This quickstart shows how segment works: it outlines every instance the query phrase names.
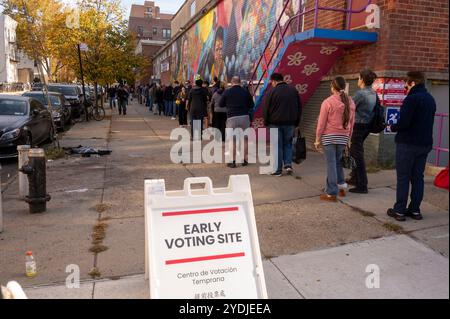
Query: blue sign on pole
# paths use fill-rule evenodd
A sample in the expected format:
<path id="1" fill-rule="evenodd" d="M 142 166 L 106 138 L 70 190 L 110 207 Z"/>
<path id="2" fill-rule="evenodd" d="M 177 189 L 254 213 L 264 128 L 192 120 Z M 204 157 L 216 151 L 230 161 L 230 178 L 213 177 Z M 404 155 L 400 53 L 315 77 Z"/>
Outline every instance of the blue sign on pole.
<path id="1" fill-rule="evenodd" d="M 389 125 L 397 124 L 399 119 L 400 119 L 400 107 L 387 107 L 386 110 L 386 124 Z M 388 128 L 386 128 L 384 133 L 387 134 L 396 134 L 392 132 L 388 129 Z"/>

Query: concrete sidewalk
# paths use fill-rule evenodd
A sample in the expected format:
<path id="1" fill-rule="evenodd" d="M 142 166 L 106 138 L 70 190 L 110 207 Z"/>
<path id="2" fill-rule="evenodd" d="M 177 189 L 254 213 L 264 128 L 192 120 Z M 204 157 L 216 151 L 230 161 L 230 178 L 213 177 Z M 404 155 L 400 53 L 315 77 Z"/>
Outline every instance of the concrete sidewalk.
<path id="1" fill-rule="evenodd" d="M 108 148 L 113 151 L 110 156 L 95 158 L 72 157 L 48 163 L 48 186 L 52 199 L 45 214 L 29 216 L 27 205 L 17 198 L 17 182 L 11 184 L 4 194 L 5 231 L 0 236 L 0 283 L 15 279 L 25 286 L 31 298 L 148 298 L 148 284 L 143 280 L 144 264 L 144 231 L 143 180 L 149 178 L 165 178 L 167 189 L 181 189 L 185 178 L 195 176 L 210 176 L 216 188 L 227 185 L 229 174 L 250 174 L 258 229 L 269 296 L 277 298 L 448 298 L 448 218 L 448 192 L 432 187 L 432 178 L 427 178 L 426 195 L 423 208 L 425 219 L 419 222 L 409 220 L 403 224 L 385 216 L 386 209 L 392 205 L 395 195 L 395 171 L 382 171 L 370 175 L 370 195 L 349 195 L 337 203 L 326 203 L 319 200 L 325 177 L 325 165 L 321 154 L 310 152 L 306 161 L 295 168 L 295 175 L 278 178 L 260 175 L 257 165 L 232 170 L 218 164 L 171 164 L 170 149 L 173 144 L 169 139 L 170 131 L 177 125 L 175 121 L 150 114 L 145 107 L 133 103 L 127 116 L 120 117 L 115 113 L 105 121 L 78 124 L 63 137 L 62 146 L 76 146 L 81 145 Z M 67 275 L 66 266 L 71 264 L 79 265 L 83 282 L 80 289 L 67 289 L 64 285 Z M 31 280 L 24 277 L 24 252 L 32 249 L 37 260 L 39 275 Z M 367 289 L 366 284 L 366 268 L 370 263 L 379 266 L 381 285 L 379 289 Z M 96 246 L 91 242 L 97 238 Z"/>

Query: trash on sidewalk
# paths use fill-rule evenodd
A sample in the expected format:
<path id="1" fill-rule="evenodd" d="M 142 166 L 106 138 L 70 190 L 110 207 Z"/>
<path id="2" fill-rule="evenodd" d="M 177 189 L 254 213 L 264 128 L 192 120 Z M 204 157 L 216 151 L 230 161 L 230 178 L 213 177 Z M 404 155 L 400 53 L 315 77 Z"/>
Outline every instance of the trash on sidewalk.
<path id="1" fill-rule="evenodd" d="M 79 145 L 78 147 L 74 147 L 64 148 L 70 155 L 82 155 L 82 157 L 89 157 L 92 155 L 98 155 L 102 156 L 107 155 L 109 155 L 113 152 L 110 150 L 105 150 L 94 148 L 92 147 Z"/>

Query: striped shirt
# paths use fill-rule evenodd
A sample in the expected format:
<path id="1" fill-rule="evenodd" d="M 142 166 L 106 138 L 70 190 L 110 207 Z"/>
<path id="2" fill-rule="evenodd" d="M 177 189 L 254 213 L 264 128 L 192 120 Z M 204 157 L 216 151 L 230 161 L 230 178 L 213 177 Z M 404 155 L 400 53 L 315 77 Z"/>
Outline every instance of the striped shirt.
<path id="1" fill-rule="evenodd" d="M 326 146 L 327 145 L 347 145 L 349 141 L 349 136 L 343 135 L 329 134 L 325 134 L 321 136 L 322 145 Z"/>

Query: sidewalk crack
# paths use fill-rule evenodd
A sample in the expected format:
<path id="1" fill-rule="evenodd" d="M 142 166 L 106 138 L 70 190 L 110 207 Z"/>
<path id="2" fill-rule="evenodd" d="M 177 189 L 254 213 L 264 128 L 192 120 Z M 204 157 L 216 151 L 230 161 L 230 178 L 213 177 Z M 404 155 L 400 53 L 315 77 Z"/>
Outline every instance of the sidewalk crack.
<path id="1" fill-rule="evenodd" d="M 303 299 L 307 299 L 306 298 L 293 284 L 288 278 L 281 270 L 272 260 L 273 259 L 268 259 L 271 264 L 278 270 L 287 281 L 294 289 Z"/>

